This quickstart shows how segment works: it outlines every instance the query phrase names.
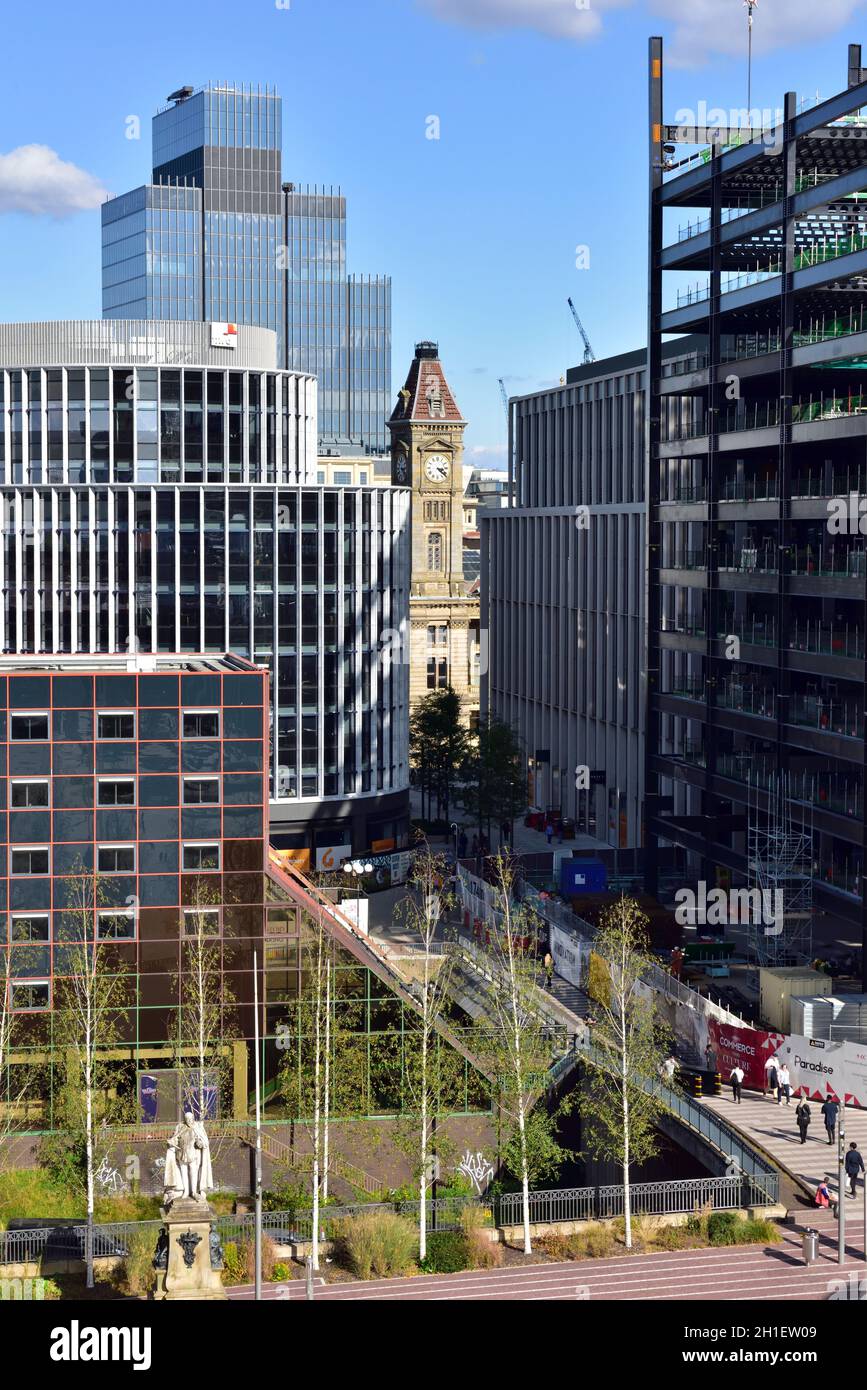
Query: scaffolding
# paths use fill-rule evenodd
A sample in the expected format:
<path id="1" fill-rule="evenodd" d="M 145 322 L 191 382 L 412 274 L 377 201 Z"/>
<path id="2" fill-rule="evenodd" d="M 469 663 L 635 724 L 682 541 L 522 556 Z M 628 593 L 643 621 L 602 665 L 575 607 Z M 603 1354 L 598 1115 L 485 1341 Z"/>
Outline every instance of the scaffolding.
<path id="1" fill-rule="evenodd" d="M 748 856 L 751 887 L 759 891 L 762 911 L 750 913 L 749 938 L 758 966 L 772 967 L 808 964 L 812 960 L 813 885 L 813 834 L 812 811 L 808 804 L 798 804 L 796 817 L 789 774 L 779 774 L 760 788 L 751 781 L 749 789 Z"/>

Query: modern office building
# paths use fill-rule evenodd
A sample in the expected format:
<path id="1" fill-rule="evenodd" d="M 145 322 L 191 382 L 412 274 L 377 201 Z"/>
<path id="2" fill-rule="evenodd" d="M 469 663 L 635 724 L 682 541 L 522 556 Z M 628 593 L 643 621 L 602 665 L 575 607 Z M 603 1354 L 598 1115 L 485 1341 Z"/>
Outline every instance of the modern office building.
<path id="1" fill-rule="evenodd" d="M 234 652 L 271 670 L 271 821 L 275 842 L 304 851 L 347 844 L 360 851 L 379 841 L 401 842 L 408 827 L 408 670 L 382 657 L 395 643 L 382 636 L 405 630 L 409 579 L 409 491 L 385 486 L 316 486 L 316 383 L 310 376 L 277 368 L 274 332 L 243 326 L 227 337 L 218 325 L 140 320 L 0 325 L 0 505 L 4 524 L 0 554 L 0 651 L 12 654 Z"/>
<path id="2" fill-rule="evenodd" d="M 783 123 L 770 132 L 684 130 L 664 122 L 662 40 L 652 39 L 650 57 L 649 541 L 647 791 L 649 883 L 656 885 L 664 855 L 678 852 L 684 882 L 810 884 L 814 909 L 847 923 L 862 940 L 867 922 L 864 887 L 865 659 L 867 557 L 862 499 L 867 489 L 865 366 L 867 359 L 867 127 L 867 75 L 858 46 L 849 50 L 849 89 L 800 111 L 795 93 L 786 94 Z M 781 960 L 809 953 L 809 925 L 793 913 L 773 945 Z M 685 332 L 704 336 L 704 347 L 674 371 L 662 361 L 667 337 Z"/>
<path id="3" fill-rule="evenodd" d="M 645 528 L 644 481 L 644 404 L 646 353 L 640 351 L 569 370 L 565 385 L 510 400 L 510 456 L 516 460 L 512 506 L 479 506 L 477 516 L 481 537 L 481 625 L 488 642 L 487 672 L 482 677 L 482 711 L 511 724 L 527 750 L 528 801 L 574 819 L 578 829 L 614 846 L 634 848 L 641 843 L 642 824 L 644 699 L 642 657 Z"/>
<path id="4" fill-rule="evenodd" d="M 386 419 L 390 403 L 391 285 L 389 277 L 349 275 L 346 266 L 346 200 L 337 189 L 299 188 L 282 180 L 282 101 L 275 89 L 211 82 L 200 89 L 181 87 L 154 117 L 152 182 L 106 202 L 102 211 L 103 271 L 103 317 L 115 319 L 180 319 L 260 325 L 277 333 L 279 366 L 317 377 L 319 385 L 319 435 L 322 449 L 354 443 L 369 453 L 388 453 Z"/>

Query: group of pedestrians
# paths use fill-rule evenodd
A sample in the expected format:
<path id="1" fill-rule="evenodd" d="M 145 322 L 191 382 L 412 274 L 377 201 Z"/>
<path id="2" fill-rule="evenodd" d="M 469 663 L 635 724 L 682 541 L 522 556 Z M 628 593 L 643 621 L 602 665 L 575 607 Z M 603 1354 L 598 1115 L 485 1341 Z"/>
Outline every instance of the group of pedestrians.
<path id="1" fill-rule="evenodd" d="M 775 1054 L 765 1062 L 765 1087 L 764 1094 L 776 1095 L 778 1105 L 782 1104 L 784 1098 L 788 1107 L 791 1100 L 791 1076 L 787 1065 Z"/>
<path id="2" fill-rule="evenodd" d="M 835 1099 L 827 1098 L 821 1107 L 821 1113 L 825 1129 L 828 1144 L 833 1146 L 836 1136 L 836 1128 L 839 1106 Z M 811 1108 L 807 1099 L 803 1097 L 796 1108 L 795 1115 L 800 1135 L 801 1145 L 806 1144 L 808 1131 L 812 1118 Z"/>

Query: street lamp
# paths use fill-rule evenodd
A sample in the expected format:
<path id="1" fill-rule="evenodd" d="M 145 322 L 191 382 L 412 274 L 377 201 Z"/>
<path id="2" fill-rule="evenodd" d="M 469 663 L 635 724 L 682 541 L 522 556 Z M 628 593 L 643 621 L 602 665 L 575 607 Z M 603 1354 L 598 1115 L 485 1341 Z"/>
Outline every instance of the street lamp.
<path id="1" fill-rule="evenodd" d="M 458 857 L 458 848 L 459 826 L 455 821 L 450 824 L 450 829 L 452 830 L 454 839 L 454 852 L 455 862 L 457 865 Z"/>

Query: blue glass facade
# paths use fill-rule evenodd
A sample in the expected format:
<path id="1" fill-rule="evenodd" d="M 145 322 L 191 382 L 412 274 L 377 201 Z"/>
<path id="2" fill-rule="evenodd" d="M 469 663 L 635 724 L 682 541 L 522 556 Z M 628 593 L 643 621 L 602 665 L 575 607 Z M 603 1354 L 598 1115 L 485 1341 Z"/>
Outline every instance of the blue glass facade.
<path id="1" fill-rule="evenodd" d="M 158 113 L 153 120 L 153 183 L 106 203 L 103 208 L 103 316 L 109 318 L 192 318 L 268 327 L 278 334 L 279 365 L 316 375 L 319 383 L 319 434 L 322 448 L 361 446 L 369 453 L 388 452 L 386 420 L 390 402 L 390 280 L 386 277 L 349 277 L 346 266 L 346 201 L 339 191 L 283 185 L 281 167 L 281 98 L 272 90 L 211 84 Z"/>

